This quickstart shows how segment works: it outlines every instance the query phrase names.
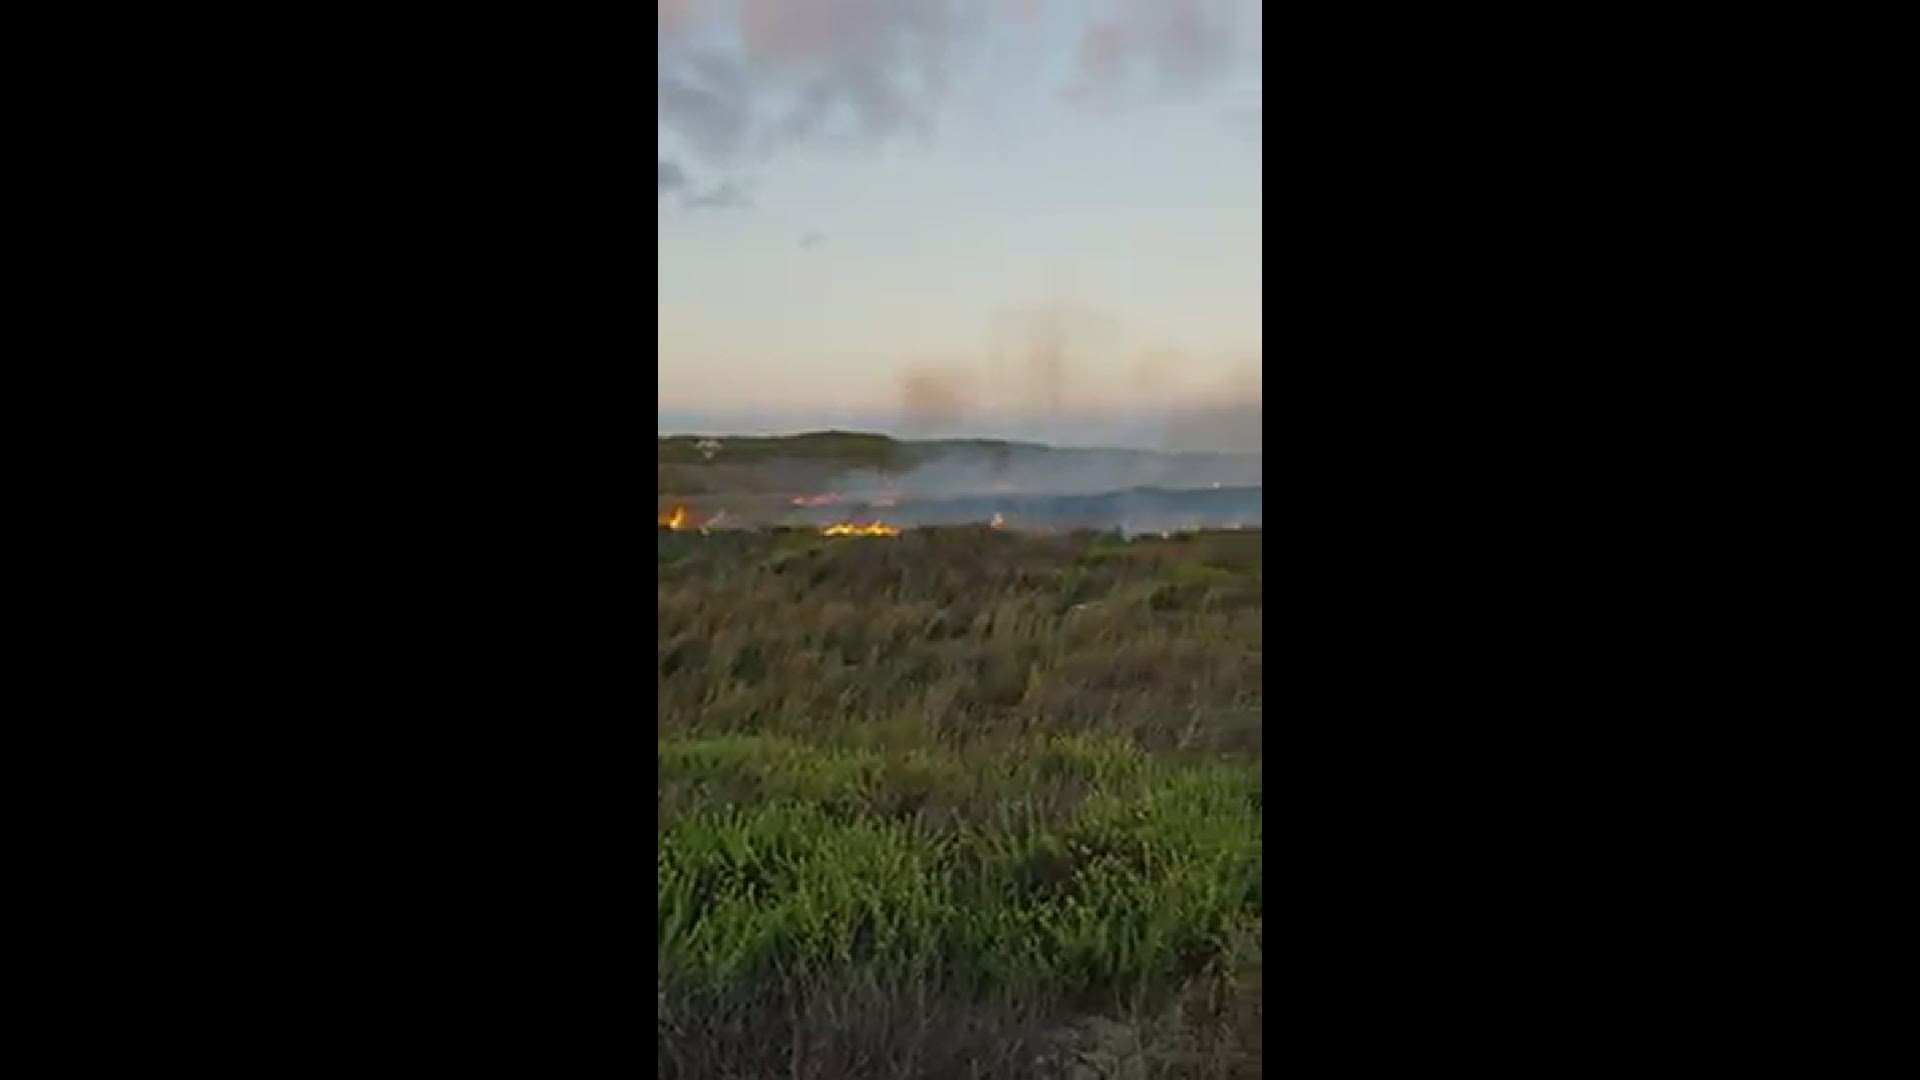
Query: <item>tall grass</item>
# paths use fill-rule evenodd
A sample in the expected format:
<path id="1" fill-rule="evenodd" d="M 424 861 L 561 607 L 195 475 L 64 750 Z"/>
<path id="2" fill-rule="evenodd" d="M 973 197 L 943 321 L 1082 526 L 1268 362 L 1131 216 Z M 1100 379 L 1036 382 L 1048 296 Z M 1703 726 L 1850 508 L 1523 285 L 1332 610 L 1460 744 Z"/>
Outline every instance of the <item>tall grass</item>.
<path id="1" fill-rule="evenodd" d="M 970 1061 L 977 1075 L 1034 1075 L 1047 1032 L 1071 1015 L 1184 1018 L 1155 1061 L 1206 1046 L 1178 1075 L 1245 1069 L 1247 994 L 1257 1015 L 1261 888 L 1259 535 L 1233 534 L 1128 545 L 1092 536 L 1040 538 L 971 530 L 910 533 L 896 540 L 830 541 L 801 533 L 662 537 L 659 566 L 658 925 L 661 1068 L 670 1074 L 932 1075 Z"/>

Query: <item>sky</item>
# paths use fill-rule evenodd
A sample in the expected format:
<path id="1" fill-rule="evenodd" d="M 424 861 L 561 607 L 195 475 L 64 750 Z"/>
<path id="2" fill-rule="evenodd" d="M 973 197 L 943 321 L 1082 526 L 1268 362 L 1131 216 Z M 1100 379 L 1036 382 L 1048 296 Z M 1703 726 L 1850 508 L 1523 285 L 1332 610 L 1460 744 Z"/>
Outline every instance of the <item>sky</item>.
<path id="1" fill-rule="evenodd" d="M 741 433 L 851 427 L 914 437 L 977 435 L 1168 449 L 1258 449 L 1261 345 L 1261 58 L 1259 0 L 659 0 L 659 383 L 661 432 Z"/>

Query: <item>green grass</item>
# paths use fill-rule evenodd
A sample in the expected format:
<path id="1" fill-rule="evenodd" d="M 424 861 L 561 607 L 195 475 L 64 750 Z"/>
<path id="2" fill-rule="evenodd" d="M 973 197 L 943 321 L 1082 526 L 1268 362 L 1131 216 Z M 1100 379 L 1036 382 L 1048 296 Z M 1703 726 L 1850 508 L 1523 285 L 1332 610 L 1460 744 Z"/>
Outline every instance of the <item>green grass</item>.
<path id="1" fill-rule="evenodd" d="M 658 933 L 661 1069 L 667 1075 L 933 1075 L 967 1061 L 978 1075 L 1035 1076 L 1041 1049 L 1064 1018 L 1089 1014 L 1122 1018 L 1153 1035 L 1144 1051 L 1161 1075 L 1234 1075 L 1256 1069 L 1261 885 L 1259 534 L 1233 533 L 1129 543 L 1098 536 L 1032 537 L 978 530 L 927 530 L 892 539 L 828 540 L 808 533 L 661 535 L 659 556 Z"/>

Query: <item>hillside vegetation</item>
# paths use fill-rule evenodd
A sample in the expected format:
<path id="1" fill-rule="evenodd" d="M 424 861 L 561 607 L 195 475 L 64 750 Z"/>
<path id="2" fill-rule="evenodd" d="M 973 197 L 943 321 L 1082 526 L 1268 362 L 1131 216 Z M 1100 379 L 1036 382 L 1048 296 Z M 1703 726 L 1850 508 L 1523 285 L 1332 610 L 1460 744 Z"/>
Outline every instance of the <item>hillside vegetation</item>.
<path id="1" fill-rule="evenodd" d="M 667 436 L 658 438 L 657 492 L 662 500 L 688 495 L 796 494 L 826 490 L 836 478 L 856 474 L 868 479 L 927 479 L 931 469 L 948 488 L 964 476 L 979 484 L 1025 486 L 1040 480 L 1073 476 L 1084 491 L 1112 490 L 1139 485 L 1175 487 L 1242 486 L 1259 483 L 1259 454 L 1162 453 L 1136 449 L 1097 449 L 978 439 L 905 441 L 878 434 L 833 431 L 774 437 L 720 436 L 703 450 L 701 436 Z"/>
<path id="2" fill-rule="evenodd" d="M 857 470 L 888 474 L 904 473 L 933 460 L 963 456 L 1004 463 L 1017 451 L 1046 453 L 1047 447 L 983 440 L 904 441 L 879 434 L 832 431 L 786 436 L 749 437 L 727 436 L 716 439 L 721 448 L 710 458 L 701 448 L 702 436 L 663 436 L 658 439 L 657 491 L 663 495 L 680 494 L 778 492 L 824 487 L 832 477 Z"/>

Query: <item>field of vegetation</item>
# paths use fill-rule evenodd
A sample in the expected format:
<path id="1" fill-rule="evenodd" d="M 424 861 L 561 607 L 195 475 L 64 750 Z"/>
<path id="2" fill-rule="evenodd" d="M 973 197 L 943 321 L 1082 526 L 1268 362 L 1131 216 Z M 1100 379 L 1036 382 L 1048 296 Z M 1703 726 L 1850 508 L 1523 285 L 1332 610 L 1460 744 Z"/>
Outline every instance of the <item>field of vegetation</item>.
<path id="1" fill-rule="evenodd" d="M 658 547 L 658 1067 L 666 1077 L 1238 1077 L 1258 1074 L 1261 1000 L 1261 534 L 1252 530 L 1131 541 L 1095 534 L 1044 536 L 980 529 L 926 529 L 890 538 L 829 538 L 810 531 L 660 533 Z"/>

